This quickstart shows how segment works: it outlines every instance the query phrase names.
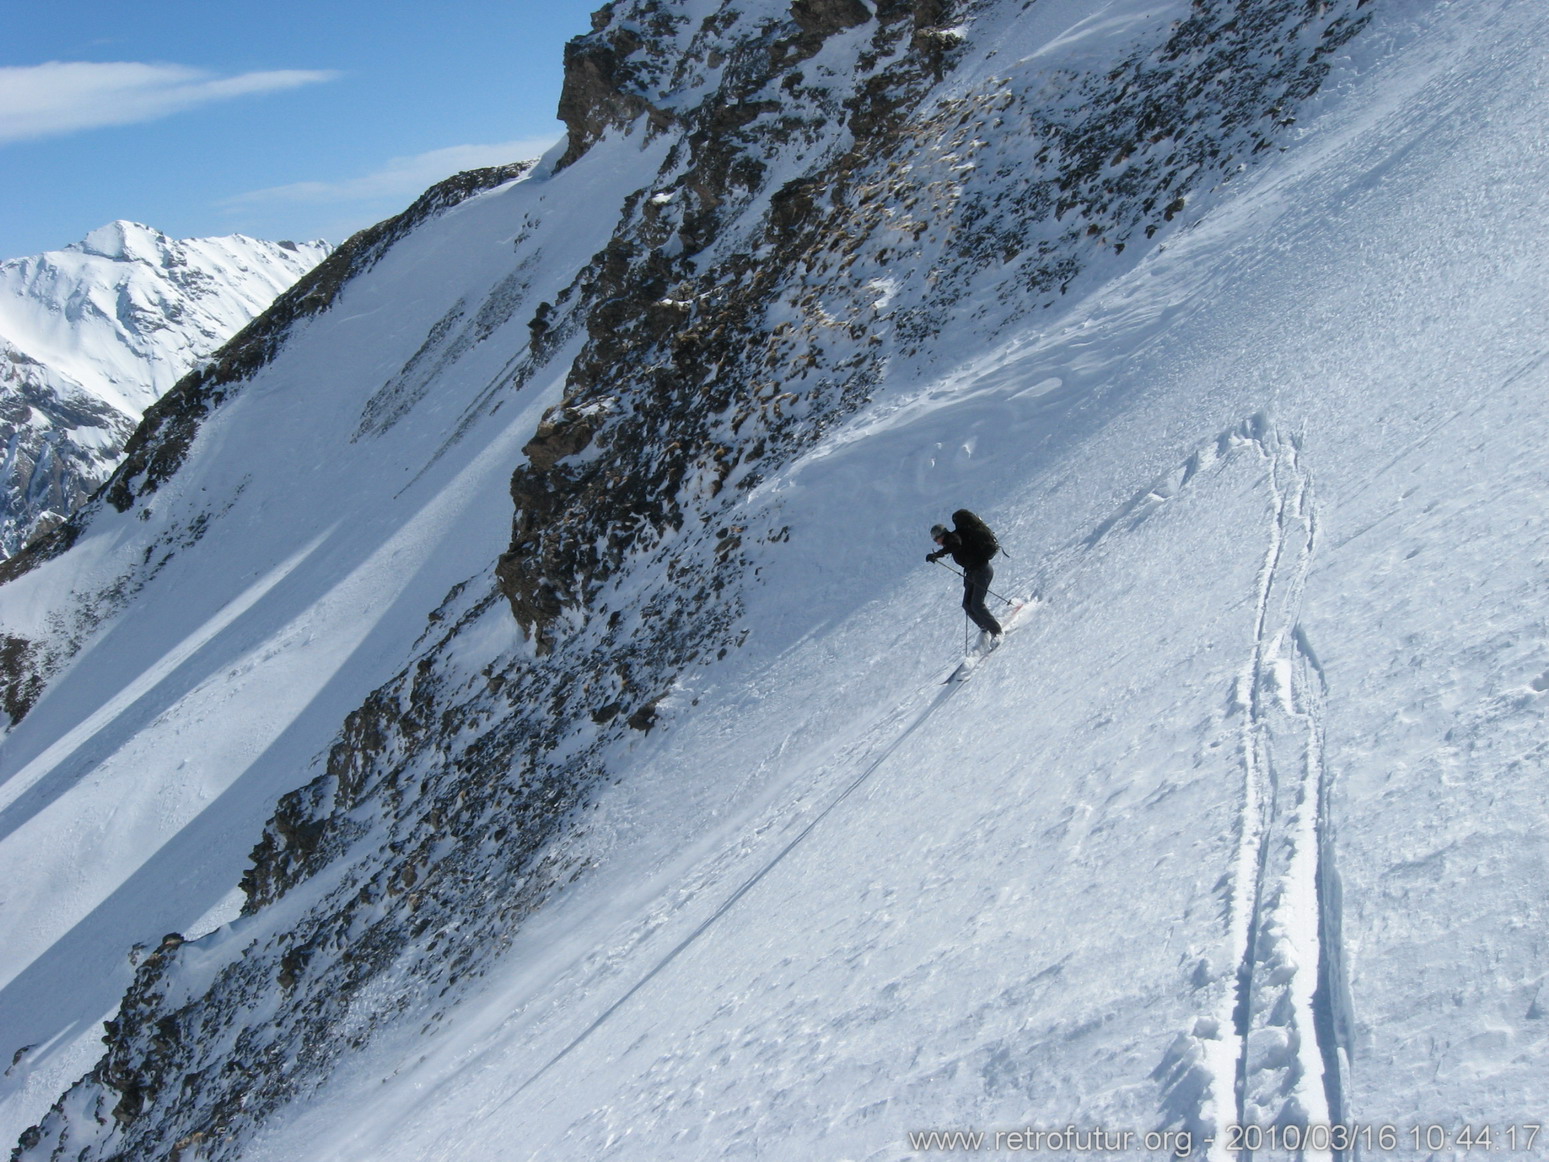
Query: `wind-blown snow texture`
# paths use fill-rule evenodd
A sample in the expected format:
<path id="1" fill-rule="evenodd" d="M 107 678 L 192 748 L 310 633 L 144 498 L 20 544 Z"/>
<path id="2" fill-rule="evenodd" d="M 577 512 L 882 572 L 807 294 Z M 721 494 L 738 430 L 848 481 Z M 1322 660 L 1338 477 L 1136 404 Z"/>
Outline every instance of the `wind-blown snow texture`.
<path id="1" fill-rule="evenodd" d="M 148 428 L 103 502 L 0 591 L 9 693 L 0 820 L 6 885 L 0 1028 L 17 1049 L 2 1107 L 22 1158 L 425 1159 L 935 1156 L 950 1129 L 962 1155 L 1029 1152 L 999 1130 L 1102 1129 L 1137 1157 L 1463 1157 L 1462 1126 L 1525 1158 L 1549 1072 L 1545 1000 L 1545 621 L 1546 85 L 1549 12 L 1500 0 L 1437 4 L 866 4 L 853 0 L 716 4 L 617 4 L 567 54 L 568 145 L 520 179 L 430 202 L 298 298 L 316 304 Z M 923 562 L 929 525 L 966 504 L 1009 546 L 995 588 L 1042 600 L 968 683 L 944 685 L 962 650 L 955 579 Z M 1229 1126 L 1293 1127 L 1353 1124 L 1358 1150 L 1230 1149 Z M 1037 1157 L 1094 1157 L 1044 1140 Z"/>
<path id="2" fill-rule="evenodd" d="M 329 252 L 325 243 L 264 242 L 240 236 L 175 241 L 150 228 L 119 220 L 93 231 L 85 240 L 63 250 L 0 263 L 0 428 L 7 454 L 0 468 L 0 555 L 11 556 L 33 535 L 62 521 L 110 475 L 144 410 L 201 360 L 223 344 Z"/>

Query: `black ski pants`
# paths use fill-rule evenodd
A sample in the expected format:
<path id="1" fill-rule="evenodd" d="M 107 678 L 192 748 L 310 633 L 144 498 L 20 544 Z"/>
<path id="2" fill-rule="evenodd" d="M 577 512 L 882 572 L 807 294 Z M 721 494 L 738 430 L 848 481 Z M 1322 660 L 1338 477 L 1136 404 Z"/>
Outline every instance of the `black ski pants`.
<path id="1" fill-rule="evenodd" d="M 1002 632 L 1001 626 L 986 608 L 985 599 L 994 575 L 992 567 L 987 563 L 981 566 L 964 569 L 964 589 L 963 608 L 968 617 L 982 630 L 997 635 Z"/>

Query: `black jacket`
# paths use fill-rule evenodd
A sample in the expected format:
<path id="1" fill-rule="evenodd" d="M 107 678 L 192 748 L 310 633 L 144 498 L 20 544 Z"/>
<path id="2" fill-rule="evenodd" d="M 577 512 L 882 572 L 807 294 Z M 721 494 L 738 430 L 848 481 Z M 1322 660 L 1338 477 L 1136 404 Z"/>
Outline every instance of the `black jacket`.
<path id="1" fill-rule="evenodd" d="M 942 547 L 937 551 L 928 555 L 928 560 L 935 561 L 949 554 L 957 565 L 965 571 L 981 568 L 989 563 L 988 559 L 966 543 L 956 531 L 947 531 L 942 540 Z"/>

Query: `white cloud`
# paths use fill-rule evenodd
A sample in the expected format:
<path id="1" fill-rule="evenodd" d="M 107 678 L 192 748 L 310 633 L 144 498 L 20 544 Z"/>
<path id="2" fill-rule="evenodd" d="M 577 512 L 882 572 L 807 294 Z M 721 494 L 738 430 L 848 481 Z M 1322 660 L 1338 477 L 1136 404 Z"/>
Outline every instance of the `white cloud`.
<path id="1" fill-rule="evenodd" d="M 223 204 L 230 209 L 269 203 L 339 203 L 391 198 L 400 200 L 416 196 L 432 185 L 461 171 L 510 163 L 539 157 L 555 144 L 556 138 L 531 138 L 495 144 L 452 146 L 409 157 L 393 158 L 376 171 L 362 176 L 335 181 L 308 181 L 256 190 L 230 199 Z"/>
<path id="2" fill-rule="evenodd" d="M 0 144 L 66 134 L 85 129 L 142 122 L 215 101 L 294 88 L 335 79 L 338 73 L 312 70 L 282 70 L 249 73 L 226 77 L 186 66 L 138 63 L 51 62 L 35 66 L 0 67 Z"/>

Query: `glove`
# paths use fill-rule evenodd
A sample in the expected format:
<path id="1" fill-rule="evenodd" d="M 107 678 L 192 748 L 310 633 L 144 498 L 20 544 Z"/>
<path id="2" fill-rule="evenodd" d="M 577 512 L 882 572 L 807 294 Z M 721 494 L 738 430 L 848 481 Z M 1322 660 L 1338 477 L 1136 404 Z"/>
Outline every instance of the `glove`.
<path id="1" fill-rule="evenodd" d="M 926 561 L 929 563 L 933 563 L 939 560 L 942 555 L 942 552 L 934 552 L 926 555 Z"/>

